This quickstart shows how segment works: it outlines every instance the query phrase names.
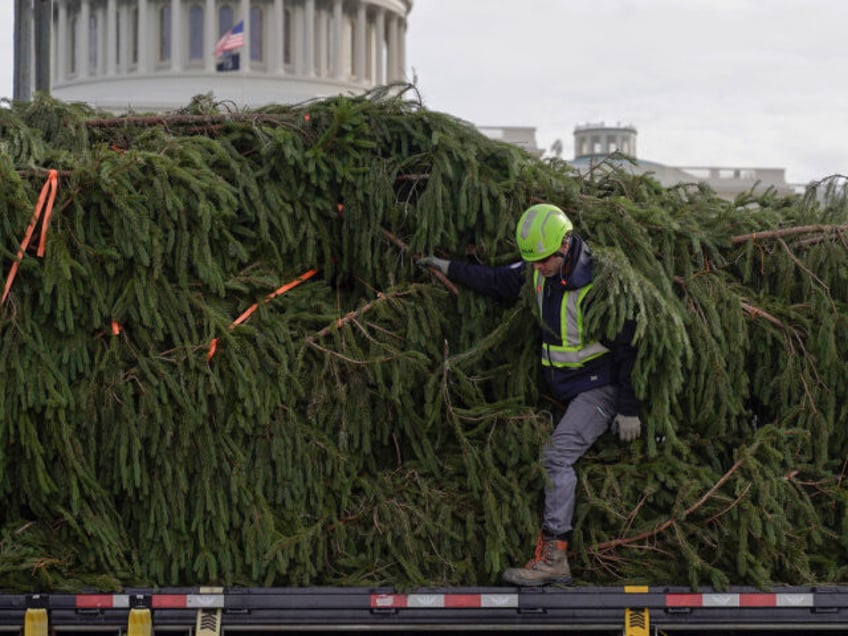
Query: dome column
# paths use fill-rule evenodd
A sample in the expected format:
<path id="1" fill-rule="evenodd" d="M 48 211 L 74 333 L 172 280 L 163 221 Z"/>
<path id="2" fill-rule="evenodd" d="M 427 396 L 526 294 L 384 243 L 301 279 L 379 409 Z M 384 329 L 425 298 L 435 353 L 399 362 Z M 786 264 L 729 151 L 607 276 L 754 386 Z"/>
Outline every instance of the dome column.
<path id="1" fill-rule="evenodd" d="M 106 16 L 105 61 L 105 72 L 107 76 L 113 76 L 116 72 L 117 44 L 118 40 L 117 33 L 117 0 L 107 0 L 106 11 Z"/>
<path id="2" fill-rule="evenodd" d="M 136 41 L 138 56 L 137 67 L 138 73 L 143 74 L 147 72 L 148 60 L 148 45 L 149 39 L 147 26 L 148 24 L 148 0 L 138 0 L 138 19 Z"/>
<path id="3" fill-rule="evenodd" d="M 399 38 L 398 67 L 398 80 L 404 80 L 406 76 L 406 45 L 407 23 L 406 19 L 400 15 L 398 16 L 399 26 Z"/>
<path id="4" fill-rule="evenodd" d="M 344 16 L 343 7 L 343 0 L 334 0 L 333 5 L 333 24 L 334 54 L 332 62 L 334 79 L 343 79 L 344 42 L 343 21 Z"/>
<path id="5" fill-rule="evenodd" d="M 390 83 L 397 81 L 398 77 L 399 63 L 399 17 L 392 13 L 389 17 L 388 39 L 387 77 L 387 82 Z"/>
<path id="6" fill-rule="evenodd" d="M 250 0 L 241 0 L 241 16 L 244 23 L 244 45 L 240 52 L 240 66 L 239 73 L 245 74 L 249 72 L 252 60 L 251 57 L 251 39 Z"/>
<path id="7" fill-rule="evenodd" d="M 215 0 L 206 0 L 204 11 L 204 36 L 203 41 L 205 49 L 203 55 L 205 71 L 213 74 L 216 70 L 216 58 L 214 53 L 215 45 L 218 39 L 218 35 L 215 28 L 216 24 L 216 13 Z"/>
<path id="8" fill-rule="evenodd" d="M 374 80 L 376 85 L 383 85 L 386 81 L 386 76 L 384 72 L 385 63 L 384 56 L 386 32 L 385 25 L 385 9 L 378 6 L 377 11 L 375 25 L 375 76 Z"/>
<path id="9" fill-rule="evenodd" d="M 367 22 L 367 3 L 363 1 L 358 4 L 354 41 L 354 71 L 355 79 L 360 82 L 365 82 L 367 77 L 366 66 L 366 44 Z"/>
<path id="10" fill-rule="evenodd" d="M 171 18 L 170 41 L 171 56 L 170 67 L 172 71 L 180 71 L 182 68 L 182 52 L 185 41 L 182 30 L 182 23 L 181 0 L 171 0 Z"/>
<path id="11" fill-rule="evenodd" d="M 271 52 L 270 71 L 276 74 L 283 73 L 285 69 L 284 62 L 285 40 L 286 37 L 284 25 L 285 19 L 285 8 L 283 0 L 274 0 L 273 9 L 273 16 L 271 32 L 271 38 L 273 49 Z"/>
<path id="12" fill-rule="evenodd" d="M 315 39 L 313 49 L 314 50 L 315 72 L 318 77 L 328 77 L 332 63 L 330 56 L 330 49 L 332 36 L 328 36 L 329 25 L 331 25 L 331 11 L 324 10 L 319 2 L 316 6 L 316 19 Z"/>
<path id="13" fill-rule="evenodd" d="M 56 49 L 58 54 L 53 56 L 55 61 L 54 76 L 56 83 L 61 83 L 65 81 L 68 73 L 67 57 L 68 45 L 68 17 L 67 4 L 65 0 L 60 0 L 58 4 L 58 29 Z"/>
<path id="14" fill-rule="evenodd" d="M 96 77 L 105 75 L 105 66 L 104 51 L 106 47 L 106 39 L 105 16 L 106 10 L 104 6 L 99 6 L 95 5 L 93 8 L 95 29 L 93 42 L 90 42 L 90 46 L 93 50 L 94 58 L 93 63 L 90 68 L 90 74 Z"/>
<path id="15" fill-rule="evenodd" d="M 90 23 L 90 9 L 89 0 L 82 0 L 79 18 L 79 37 L 76 43 L 77 49 L 77 65 L 76 74 L 78 79 L 85 79 L 89 74 L 89 45 Z"/>
<path id="16" fill-rule="evenodd" d="M 116 33 L 116 73 L 120 75 L 125 75 L 129 72 L 130 64 L 131 37 L 130 32 L 130 11 L 129 6 L 123 3 L 118 6 L 118 23 Z"/>
<path id="17" fill-rule="evenodd" d="M 303 63 L 302 74 L 307 77 L 314 77 L 315 73 L 315 0 L 306 0 L 304 18 L 305 22 L 304 29 L 304 34 Z"/>

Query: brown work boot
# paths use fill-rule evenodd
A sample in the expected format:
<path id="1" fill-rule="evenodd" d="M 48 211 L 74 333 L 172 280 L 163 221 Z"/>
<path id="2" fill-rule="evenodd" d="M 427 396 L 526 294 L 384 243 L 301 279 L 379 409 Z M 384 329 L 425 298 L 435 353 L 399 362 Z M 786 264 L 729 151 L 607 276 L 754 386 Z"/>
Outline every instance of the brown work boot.
<path id="1" fill-rule="evenodd" d="M 540 535 L 535 555 L 523 568 L 508 568 L 503 575 L 503 580 L 508 583 L 521 586 L 539 586 L 554 583 L 566 584 L 571 582 L 572 578 L 566 554 L 568 542 Z"/>

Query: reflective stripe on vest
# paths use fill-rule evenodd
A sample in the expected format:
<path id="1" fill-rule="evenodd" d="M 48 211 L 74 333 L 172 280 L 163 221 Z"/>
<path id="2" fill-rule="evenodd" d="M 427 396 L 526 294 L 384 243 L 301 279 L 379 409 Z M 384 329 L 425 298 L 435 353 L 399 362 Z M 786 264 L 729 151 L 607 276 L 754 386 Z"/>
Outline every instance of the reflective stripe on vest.
<path id="1" fill-rule="evenodd" d="M 597 341 L 583 344 L 583 325 L 582 302 L 585 296 L 592 287 L 591 283 L 579 289 L 564 292 L 560 312 L 560 335 L 563 345 L 555 345 L 542 342 L 542 366 L 567 367 L 580 367 L 586 362 L 606 353 L 610 350 Z M 544 284 L 538 271 L 534 271 L 534 283 L 538 308 L 541 316 L 543 308 Z"/>

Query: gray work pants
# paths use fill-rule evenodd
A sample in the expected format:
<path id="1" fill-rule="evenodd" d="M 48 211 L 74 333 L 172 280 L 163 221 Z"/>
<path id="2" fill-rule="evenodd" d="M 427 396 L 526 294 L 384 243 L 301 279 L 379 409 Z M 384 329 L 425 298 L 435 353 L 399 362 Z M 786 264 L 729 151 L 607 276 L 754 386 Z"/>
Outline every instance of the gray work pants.
<path id="1" fill-rule="evenodd" d="M 617 388 L 613 386 L 604 386 L 582 393 L 572 399 L 543 451 L 543 462 L 548 480 L 545 491 L 545 509 L 543 527 L 548 534 L 559 535 L 571 530 L 574 511 L 577 479 L 573 466 L 577 461 L 608 428 L 611 421 L 615 415 Z"/>

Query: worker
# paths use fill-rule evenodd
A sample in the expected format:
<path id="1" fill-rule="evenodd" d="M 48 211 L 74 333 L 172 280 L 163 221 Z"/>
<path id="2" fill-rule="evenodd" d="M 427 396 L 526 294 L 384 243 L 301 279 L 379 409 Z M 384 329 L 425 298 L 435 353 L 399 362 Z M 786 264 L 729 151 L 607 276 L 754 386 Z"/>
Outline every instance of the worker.
<path id="1" fill-rule="evenodd" d="M 502 578 L 513 585 L 532 586 L 571 582 L 572 577 L 566 552 L 571 539 L 577 482 L 574 464 L 611 425 L 621 441 L 630 442 L 641 436 L 640 401 L 634 395 L 631 379 L 635 358 L 633 321 L 627 321 L 619 334 L 612 340 L 587 341 L 583 331 L 586 294 L 592 286 L 593 268 L 590 247 L 573 232 L 573 224 L 562 210 L 551 204 L 536 204 L 523 213 L 516 226 L 516 240 L 522 260 L 509 265 L 490 267 L 463 261 L 426 256 L 416 261 L 419 266 L 438 270 L 450 279 L 477 292 L 508 300 L 517 300 L 524 284 L 531 277 L 542 322 L 541 365 L 553 395 L 564 407 L 564 412 L 543 451 L 542 458 L 547 477 L 543 520 L 535 555 L 524 567 L 508 568 Z"/>

